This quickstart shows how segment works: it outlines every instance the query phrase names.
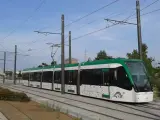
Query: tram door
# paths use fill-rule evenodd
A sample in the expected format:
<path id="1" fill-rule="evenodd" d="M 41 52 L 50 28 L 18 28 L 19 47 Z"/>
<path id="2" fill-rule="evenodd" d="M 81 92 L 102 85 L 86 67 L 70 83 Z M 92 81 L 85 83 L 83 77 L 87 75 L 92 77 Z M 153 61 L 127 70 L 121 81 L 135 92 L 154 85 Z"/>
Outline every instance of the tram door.
<path id="1" fill-rule="evenodd" d="M 76 70 L 66 70 L 65 73 L 65 92 L 75 94 L 77 93 L 76 90 L 77 79 L 78 71 Z"/>
<path id="2" fill-rule="evenodd" d="M 109 82 L 110 78 L 110 72 L 108 68 L 103 68 L 102 70 L 103 82 L 102 91 L 103 89 L 102 93 L 103 91 L 102 95 L 102 99 L 103 98 L 109 99 L 110 97 L 110 82 L 109 84 L 110 80 Z"/>
<path id="3" fill-rule="evenodd" d="M 61 91 L 61 72 L 59 71 L 55 71 L 54 74 L 54 90 L 59 91 Z"/>

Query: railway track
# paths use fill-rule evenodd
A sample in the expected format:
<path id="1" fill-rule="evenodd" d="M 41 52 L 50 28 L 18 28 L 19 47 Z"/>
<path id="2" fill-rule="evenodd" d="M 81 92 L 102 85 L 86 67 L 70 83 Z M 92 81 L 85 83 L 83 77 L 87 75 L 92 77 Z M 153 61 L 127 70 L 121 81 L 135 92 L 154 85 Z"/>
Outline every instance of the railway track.
<path id="1" fill-rule="evenodd" d="M 64 105 L 64 104 L 76 108 L 87 111 L 91 113 L 97 114 L 98 115 L 102 117 L 100 118 L 104 118 L 106 117 L 112 119 L 120 120 L 124 119 L 129 120 L 127 119 L 133 120 L 131 119 L 150 120 L 159 120 L 160 118 L 160 116 L 157 114 L 153 114 L 144 110 L 138 109 L 143 107 L 139 106 L 127 105 L 126 104 L 120 103 L 113 103 L 108 101 L 92 99 L 93 98 L 88 98 L 80 96 L 72 95 L 67 94 L 62 96 L 60 93 L 46 90 L 33 88 L 22 86 L 15 85 L 17 86 L 9 85 L 2 85 L 0 86 L 7 87 L 10 89 L 18 91 L 22 91 L 31 95 L 32 95 L 48 99 L 50 101 L 55 101 Z M 88 100 L 90 101 L 87 101 Z M 134 108 L 135 107 L 137 108 Z M 157 109 L 156 110 L 157 112 Z"/>
<path id="2" fill-rule="evenodd" d="M 134 109 L 134 106 L 136 106 L 136 109 L 134 110 L 138 111 L 138 114 L 136 114 L 134 115 L 139 115 L 139 111 L 140 112 L 146 113 L 152 115 L 159 117 L 160 117 L 160 115 L 158 114 L 153 114 L 156 112 L 152 113 L 154 112 L 147 112 L 144 108 L 143 110 L 139 109 L 144 107 L 145 108 L 160 110 L 158 109 L 160 108 L 154 108 L 152 104 L 153 103 L 145 104 L 135 104 L 129 105 L 131 104 L 124 104 L 115 102 L 113 103 L 111 100 L 110 102 L 105 100 L 100 100 L 104 102 L 106 102 L 103 104 L 105 104 L 109 102 L 110 105 L 112 102 L 112 106 L 114 104 L 116 104 L 120 105 L 121 108 L 123 105 L 128 105 L 125 107 L 129 107 L 130 105 L 130 108 Z M 114 110 L 122 112 L 122 111 L 127 113 L 130 114 L 134 114 L 133 112 L 132 110 L 132 112 L 128 112 L 128 110 L 126 111 L 122 110 L 118 108 L 114 109 L 110 107 L 105 106 L 105 107 L 102 105 L 97 104 L 92 101 L 92 103 L 87 102 L 82 100 L 77 99 L 73 98 L 75 99 L 69 97 L 65 97 L 61 95 L 54 95 L 56 94 L 52 95 L 54 94 L 50 93 L 54 91 L 48 91 L 47 89 L 47 92 L 42 89 L 41 91 L 42 93 L 54 96 L 63 98 L 76 101 L 81 102 L 83 102 L 87 104 L 95 105 L 100 107 L 104 107 L 105 108 Z M 28 87 L 33 91 L 40 92 L 38 91 L 34 88 L 32 88 Z M 22 86 L 17 86 L 20 87 Z"/>
<path id="3" fill-rule="evenodd" d="M 151 104 L 147 105 L 138 105 L 136 106 L 141 107 L 151 109 L 156 110 L 160 110 L 160 106 Z"/>
<path id="4" fill-rule="evenodd" d="M 156 116 L 160 119 L 160 117 L 159 110 L 154 111 L 156 110 L 152 110 L 149 108 L 145 107 L 142 105 L 131 105 L 127 104 L 115 103 L 118 104 L 124 107 L 128 107 L 129 108 L 140 112 L 144 112 L 144 113 Z"/>

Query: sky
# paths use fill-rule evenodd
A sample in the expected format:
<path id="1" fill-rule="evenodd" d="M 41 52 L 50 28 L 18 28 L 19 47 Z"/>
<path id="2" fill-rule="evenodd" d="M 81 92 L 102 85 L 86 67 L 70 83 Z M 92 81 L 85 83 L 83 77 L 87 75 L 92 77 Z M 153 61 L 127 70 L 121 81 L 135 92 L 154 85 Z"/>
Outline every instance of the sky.
<path id="1" fill-rule="evenodd" d="M 0 51 L 7 51 L 14 52 L 15 46 L 16 44 L 18 53 L 17 58 L 17 69 L 20 70 L 26 68 L 35 67 L 44 62 L 50 64 L 52 60 L 51 57 L 51 47 L 46 43 L 53 43 L 57 44 L 61 42 L 61 38 L 60 35 L 50 34 L 51 35 L 38 34 L 34 31 L 38 30 L 48 32 L 54 32 L 59 33 L 61 26 L 61 15 L 64 14 L 65 18 L 65 25 L 70 23 L 114 1 L 115 0 L 1 0 L 0 9 Z M 104 20 L 106 18 L 117 20 L 123 20 L 132 14 L 136 13 L 135 9 L 136 5 L 136 0 L 120 0 L 92 14 L 66 27 L 65 28 L 65 44 L 68 45 L 68 32 L 71 31 L 72 33 L 72 57 L 78 59 L 80 63 L 85 60 L 85 49 L 88 58 L 94 59 L 100 50 L 105 50 L 108 55 L 115 57 L 126 57 L 126 53 L 130 52 L 134 49 L 138 49 L 137 36 L 137 27 L 134 25 L 116 25 L 114 26 L 87 36 L 76 39 L 75 38 L 100 29 L 112 24 Z M 158 11 L 147 15 L 141 16 L 142 34 L 142 41 L 148 45 L 148 55 L 154 58 L 158 61 L 160 60 L 160 56 L 158 51 L 160 42 L 159 40 L 160 36 L 159 32 L 160 28 L 160 11 Z M 14 53 L 7 53 L 7 58 L 6 69 L 13 70 L 14 62 Z M 160 8 L 160 1 L 159 1 L 140 12 L 143 14 Z M 157 0 L 140 0 L 141 9 Z M 59 48 L 55 56 L 55 60 L 60 64 L 61 59 L 60 55 L 61 49 Z M 134 15 L 127 21 L 129 22 L 136 23 L 136 16 Z M 68 58 L 68 46 L 65 46 L 65 58 Z M 1 60 L 0 63 L 0 68 L 3 69 L 3 61 Z M 3 52 L 0 52 L 1 59 L 3 58 Z M 54 52 L 55 50 L 58 48 L 54 48 Z"/>

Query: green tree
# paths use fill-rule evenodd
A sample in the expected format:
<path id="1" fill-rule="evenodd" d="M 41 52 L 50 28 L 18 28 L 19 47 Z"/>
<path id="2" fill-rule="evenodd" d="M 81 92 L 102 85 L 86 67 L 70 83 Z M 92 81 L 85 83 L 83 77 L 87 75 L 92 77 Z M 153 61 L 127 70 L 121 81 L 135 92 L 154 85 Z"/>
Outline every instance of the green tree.
<path id="1" fill-rule="evenodd" d="M 113 56 L 108 56 L 106 52 L 104 51 L 106 50 L 101 50 L 101 51 L 97 53 L 97 57 L 94 59 L 96 60 L 109 59 L 113 58 L 111 57 Z"/>
<path id="2" fill-rule="evenodd" d="M 154 95 L 155 98 L 159 97 L 159 94 L 158 94 L 160 91 L 160 78 L 159 73 L 160 75 L 160 70 L 159 68 L 155 68 L 152 66 L 152 62 L 155 60 L 153 58 L 148 56 L 148 46 L 146 44 L 142 44 L 142 58 L 144 62 L 148 72 L 150 76 L 151 83 L 153 87 Z M 132 53 L 127 53 L 127 57 L 130 59 L 139 59 L 139 54 L 137 50 L 135 48 Z"/>
<path id="3" fill-rule="evenodd" d="M 152 62 L 155 60 L 151 57 L 148 57 L 148 46 L 146 44 L 142 44 L 142 58 L 144 62 L 149 74 L 152 76 L 154 75 L 154 68 L 152 66 Z M 138 50 L 134 49 L 132 53 L 127 53 L 127 57 L 130 59 L 139 59 L 139 55 Z"/>
<path id="4" fill-rule="evenodd" d="M 51 65 L 54 65 L 52 66 L 57 65 L 57 62 L 53 60 L 51 63 Z"/>

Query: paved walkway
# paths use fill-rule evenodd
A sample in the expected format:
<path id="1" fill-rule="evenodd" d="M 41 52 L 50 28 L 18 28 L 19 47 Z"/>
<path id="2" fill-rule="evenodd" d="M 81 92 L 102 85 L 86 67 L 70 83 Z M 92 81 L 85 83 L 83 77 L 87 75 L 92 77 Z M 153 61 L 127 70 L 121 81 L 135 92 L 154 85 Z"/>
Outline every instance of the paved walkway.
<path id="1" fill-rule="evenodd" d="M 4 115 L 0 112 L 0 120 L 8 120 Z"/>
<path id="2" fill-rule="evenodd" d="M 51 110 L 47 109 L 43 107 L 37 103 L 32 101 L 27 103 L 23 102 L 14 102 L 4 101 L 0 101 L 0 112 L 2 112 L 7 118 L 7 119 L 3 119 L 0 117 L 0 120 L 5 120 L 9 119 L 7 120 L 58 120 L 56 119 L 61 120 L 74 120 L 73 118 L 67 115 Z M 0 115 L 1 117 L 1 113 Z"/>

